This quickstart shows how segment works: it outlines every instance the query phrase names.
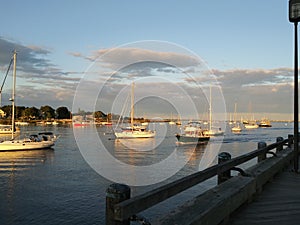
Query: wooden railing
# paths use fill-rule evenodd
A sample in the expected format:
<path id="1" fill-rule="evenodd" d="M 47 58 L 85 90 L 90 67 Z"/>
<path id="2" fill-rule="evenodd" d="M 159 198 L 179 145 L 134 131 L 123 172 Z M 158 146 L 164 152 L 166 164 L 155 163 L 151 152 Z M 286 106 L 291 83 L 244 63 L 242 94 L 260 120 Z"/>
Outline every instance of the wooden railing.
<path id="1" fill-rule="evenodd" d="M 258 142 L 258 149 L 232 159 L 231 158 L 229 153 L 225 153 L 228 157 L 224 160 L 224 152 L 219 154 L 219 163 L 206 169 L 187 176 L 143 194 L 130 198 L 130 189 L 127 185 L 121 184 L 113 184 L 107 189 L 106 198 L 106 225 L 114 225 L 118 224 L 121 225 L 130 224 L 130 220 L 137 219 L 136 214 L 149 208 L 177 194 L 214 176 L 218 175 L 218 181 L 219 183 L 229 178 L 231 170 L 237 170 L 243 175 L 248 175 L 236 167 L 248 161 L 257 157 L 259 162 L 265 159 L 267 154 L 272 154 L 276 157 L 276 153 L 282 150 L 284 145 L 291 147 L 293 140 L 293 135 L 289 135 L 288 139 L 284 139 L 281 137 L 277 138 L 276 142 L 267 146 L 265 142 Z M 274 148 L 277 152 L 271 152 Z"/>

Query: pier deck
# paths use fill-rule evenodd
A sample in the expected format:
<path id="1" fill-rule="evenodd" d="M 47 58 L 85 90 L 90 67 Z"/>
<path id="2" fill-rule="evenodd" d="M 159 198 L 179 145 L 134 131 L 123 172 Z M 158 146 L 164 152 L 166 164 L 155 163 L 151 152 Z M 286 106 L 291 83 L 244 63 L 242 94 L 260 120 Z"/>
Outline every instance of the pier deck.
<path id="1" fill-rule="evenodd" d="M 298 173 L 292 172 L 292 165 L 286 169 L 282 172 L 275 176 L 273 180 L 266 184 L 263 190 L 259 195 L 254 198 L 253 202 L 242 207 L 235 213 L 230 218 L 230 222 L 227 224 L 234 225 L 253 225 L 257 224 L 262 225 L 270 224 L 275 225 L 289 225 L 300 224 L 300 174 Z"/>

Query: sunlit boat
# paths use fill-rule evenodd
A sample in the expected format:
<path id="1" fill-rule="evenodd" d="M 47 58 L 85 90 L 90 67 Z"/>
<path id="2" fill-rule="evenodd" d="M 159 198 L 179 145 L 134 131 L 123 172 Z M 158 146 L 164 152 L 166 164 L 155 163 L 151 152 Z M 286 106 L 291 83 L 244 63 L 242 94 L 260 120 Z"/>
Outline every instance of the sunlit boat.
<path id="1" fill-rule="evenodd" d="M 189 122 L 184 128 L 184 129 L 183 133 L 179 134 L 176 134 L 177 142 L 177 144 L 203 144 L 208 142 L 210 138 L 209 136 L 205 136 L 199 122 Z"/>
<path id="2" fill-rule="evenodd" d="M 18 140 L 14 138 L 14 131 L 15 130 L 11 129 L 11 136 L 12 134 L 11 140 L 8 140 L 0 142 L 0 151 L 10 151 L 29 150 L 42 149 L 49 148 L 53 146 L 57 138 L 52 132 L 44 132 L 37 134 L 30 135 L 29 138 L 19 139 Z M 13 59 L 14 64 L 13 69 L 14 67 L 13 74 L 13 87 L 12 98 L 10 99 L 12 102 L 12 123 L 11 127 L 14 127 L 15 117 L 15 103 L 16 71 L 16 62 L 17 54 L 14 50 Z"/>
<path id="3" fill-rule="evenodd" d="M 259 128 L 259 125 L 254 122 L 249 122 L 251 123 L 245 124 L 245 128 L 248 129 L 254 129 Z"/>
<path id="4" fill-rule="evenodd" d="M 259 127 L 272 127 L 270 120 L 266 119 L 262 119 L 260 123 L 259 122 Z"/>
<path id="5" fill-rule="evenodd" d="M 150 130 L 149 131 L 147 126 L 140 125 L 136 124 L 134 124 L 134 83 L 132 83 L 131 96 L 131 112 L 130 116 L 131 120 L 130 121 L 130 125 L 126 127 L 122 127 L 114 132 L 116 138 L 120 139 L 125 138 L 125 139 L 132 138 L 151 138 L 155 137 L 156 133 L 155 131 Z"/>
<path id="6" fill-rule="evenodd" d="M 0 134 L 9 135 L 13 132 L 15 133 L 19 133 L 20 131 L 21 130 L 17 127 L 15 127 L 14 132 L 12 126 L 13 125 L 6 125 L 0 124 Z"/>
<path id="7" fill-rule="evenodd" d="M 242 129 L 241 128 L 238 124 L 237 126 L 232 127 L 231 130 L 233 133 L 240 133 Z"/>

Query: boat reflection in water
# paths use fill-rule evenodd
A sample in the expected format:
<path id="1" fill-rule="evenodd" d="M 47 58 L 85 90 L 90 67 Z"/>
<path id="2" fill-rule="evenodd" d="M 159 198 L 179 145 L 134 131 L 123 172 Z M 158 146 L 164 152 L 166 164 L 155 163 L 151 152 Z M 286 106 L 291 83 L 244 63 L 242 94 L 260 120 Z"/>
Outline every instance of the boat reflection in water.
<path id="1" fill-rule="evenodd" d="M 22 151 L 12 151 L 0 152 L 0 172 L 2 173 L 7 172 L 5 173 L 10 173 L 29 169 L 37 165 L 44 164 L 45 161 L 50 159 L 50 160 L 54 158 L 54 150 L 51 148 L 42 150 Z"/>

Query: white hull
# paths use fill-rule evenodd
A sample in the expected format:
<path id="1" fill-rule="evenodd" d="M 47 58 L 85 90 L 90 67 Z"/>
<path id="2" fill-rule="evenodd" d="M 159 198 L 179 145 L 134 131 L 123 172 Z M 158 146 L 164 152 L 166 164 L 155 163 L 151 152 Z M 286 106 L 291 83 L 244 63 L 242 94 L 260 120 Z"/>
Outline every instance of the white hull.
<path id="1" fill-rule="evenodd" d="M 116 138 L 122 139 L 121 138 L 127 139 L 132 138 L 151 138 L 155 137 L 155 131 L 123 131 L 119 132 L 115 132 L 115 134 Z"/>
<path id="2" fill-rule="evenodd" d="M 245 128 L 248 129 L 254 129 L 259 128 L 259 125 L 257 124 L 245 124 Z"/>
<path id="3" fill-rule="evenodd" d="M 210 130 L 207 130 L 203 131 L 204 136 L 220 136 L 224 135 L 224 132 L 222 131 Z"/>
<path id="4" fill-rule="evenodd" d="M 241 128 L 239 127 L 234 127 L 230 130 L 232 130 L 232 132 L 239 133 L 237 132 L 241 132 Z"/>
<path id="5" fill-rule="evenodd" d="M 4 141 L 0 143 L 0 151 L 11 151 L 28 150 L 43 149 L 52 147 L 54 144 L 54 142 L 53 141 L 49 141 L 33 142 L 29 140 L 16 140 L 12 141 Z"/>

